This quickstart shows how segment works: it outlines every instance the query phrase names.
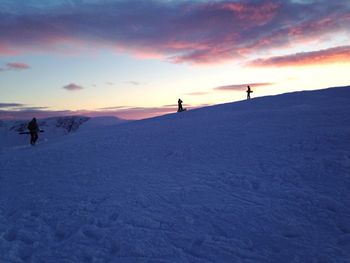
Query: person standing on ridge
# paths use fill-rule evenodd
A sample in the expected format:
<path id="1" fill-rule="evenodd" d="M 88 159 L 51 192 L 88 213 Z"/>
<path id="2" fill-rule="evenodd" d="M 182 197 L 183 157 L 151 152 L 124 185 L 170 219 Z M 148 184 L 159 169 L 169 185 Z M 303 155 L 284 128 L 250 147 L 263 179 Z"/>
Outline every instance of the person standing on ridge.
<path id="1" fill-rule="evenodd" d="M 33 147 L 38 139 L 38 134 L 40 131 L 38 124 L 35 117 L 28 123 L 27 127 L 29 131 L 31 136 L 30 143 Z"/>
<path id="2" fill-rule="evenodd" d="M 250 98 L 250 93 L 252 93 L 253 92 L 248 84 L 247 88 L 247 92 L 246 90 L 247 94 L 247 100 L 251 99 Z"/>
<path id="3" fill-rule="evenodd" d="M 178 101 L 178 112 L 180 112 L 184 111 L 183 107 L 182 106 L 183 101 L 179 98 Z"/>

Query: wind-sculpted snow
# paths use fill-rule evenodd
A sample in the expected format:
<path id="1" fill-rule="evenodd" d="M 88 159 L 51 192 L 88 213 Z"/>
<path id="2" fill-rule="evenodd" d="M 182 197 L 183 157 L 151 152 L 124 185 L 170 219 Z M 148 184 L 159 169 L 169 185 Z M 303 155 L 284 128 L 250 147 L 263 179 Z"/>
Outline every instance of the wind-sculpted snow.
<path id="1" fill-rule="evenodd" d="M 102 130 L 72 134 L 50 143 L 10 150 L 0 154 L 0 262 L 66 263 L 83 262 L 238 262 L 246 263 L 350 262 L 350 136 L 350 87 L 318 91 L 294 93 L 211 107 L 115 126 Z"/>

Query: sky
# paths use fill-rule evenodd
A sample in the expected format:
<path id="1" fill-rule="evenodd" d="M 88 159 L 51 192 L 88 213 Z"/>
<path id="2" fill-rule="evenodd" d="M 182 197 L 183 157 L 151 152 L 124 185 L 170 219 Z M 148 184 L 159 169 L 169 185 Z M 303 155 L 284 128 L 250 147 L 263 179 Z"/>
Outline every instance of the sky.
<path id="1" fill-rule="evenodd" d="M 225 1 L 187 0 L 46 0 L 0 0 L 0 119 L 25 119 L 78 114 L 90 116 L 102 116 L 111 115 L 126 119 L 141 119 L 176 111 L 178 98 L 182 99 L 188 109 L 241 100 L 246 98 L 246 86 L 251 85 L 253 92 L 252 97 L 271 95 L 295 91 L 350 85 L 350 0 L 229 0 Z"/>

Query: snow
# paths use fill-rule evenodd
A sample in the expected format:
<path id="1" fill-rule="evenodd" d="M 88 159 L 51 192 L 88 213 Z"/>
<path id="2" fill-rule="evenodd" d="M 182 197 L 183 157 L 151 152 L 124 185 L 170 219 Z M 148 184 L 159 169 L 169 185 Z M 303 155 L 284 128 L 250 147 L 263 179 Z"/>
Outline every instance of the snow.
<path id="1" fill-rule="evenodd" d="M 350 86 L 323 90 L 292 93 L 220 105 L 149 119 L 110 126 L 106 129 L 93 129 L 74 133 L 34 146 L 12 147 L 0 153 L 0 262 L 70 263 L 75 262 L 239 262 L 245 263 L 350 262 L 350 139 Z"/>
<path id="2" fill-rule="evenodd" d="M 96 117 L 90 118 L 88 122 L 84 125 L 82 127 L 83 129 L 100 128 L 100 127 L 107 128 L 110 126 L 127 122 L 127 120 L 120 119 L 112 116 L 102 116 L 100 117 Z"/>

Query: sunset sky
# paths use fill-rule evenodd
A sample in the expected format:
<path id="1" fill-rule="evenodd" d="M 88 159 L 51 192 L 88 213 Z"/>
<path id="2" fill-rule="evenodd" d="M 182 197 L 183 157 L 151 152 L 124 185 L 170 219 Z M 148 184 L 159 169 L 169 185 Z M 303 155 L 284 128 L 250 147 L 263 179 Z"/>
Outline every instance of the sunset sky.
<path id="1" fill-rule="evenodd" d="M 0 119 L 42 117 L 62 115 L 81 114 L 91 116 L 113 115 L 128 119 L 138 119 L 176 111 L 177 98 L 183 99 L 186 107 L 191 108 L 246 99 L 245 88 L 249 83 L 254 91 L 252 97 L 276 94 L 293 91 L 350 85 L 350 0 L 259 0 L 246 1 L 166 0 L 24 0 L 0 0 Z"/>

